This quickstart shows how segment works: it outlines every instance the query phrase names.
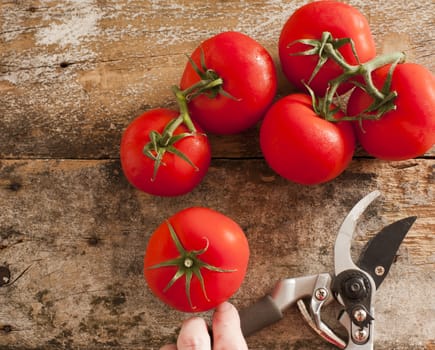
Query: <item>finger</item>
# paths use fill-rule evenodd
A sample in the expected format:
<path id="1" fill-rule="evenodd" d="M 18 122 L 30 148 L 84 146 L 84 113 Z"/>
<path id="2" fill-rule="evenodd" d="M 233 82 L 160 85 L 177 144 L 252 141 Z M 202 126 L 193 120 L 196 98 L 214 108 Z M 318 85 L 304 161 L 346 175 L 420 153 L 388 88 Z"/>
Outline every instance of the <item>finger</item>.
<path id="1" fill-rule="evenodd" d="M 197 317 L 193 317 L 183 322 L 179 336 L 177 342 L 177 350 L 211 350 L 211 341 L 208 333 L 207 326 L 205 322 L 202 318 Z"/>
<path id="2" fill-rule="evenodd" d="M 177 350 L 177 348 L 175 344 L 167 344 L 169 345 L 165 345 L 159 350 Z"/>
<path id="3" fill-rule="evenodd" d="M 213 322 L 212 326 L 213 330 L 213 339 L 214 345 L 213 350 L 248 350 L 247 345 L 241 331 L 239 314 L 236 309 L 232 304 L 225 302 L 218 306 L 213 316 Z"/>

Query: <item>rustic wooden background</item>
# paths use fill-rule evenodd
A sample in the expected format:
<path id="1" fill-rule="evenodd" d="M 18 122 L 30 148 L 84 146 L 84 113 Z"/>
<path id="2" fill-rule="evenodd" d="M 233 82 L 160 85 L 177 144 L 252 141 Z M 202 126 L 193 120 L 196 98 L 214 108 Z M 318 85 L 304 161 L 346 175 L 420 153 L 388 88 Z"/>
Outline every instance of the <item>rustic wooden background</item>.
<path id="1" fill-rule="evenodd" d="M 165 218 L 186 207 L 197 205 L 212 207 L 231 217 L 244 228 L 251 246 L 251 258 L 247 278 L 232 300 L 239 308 L 248 305 L 269 291 L 278 279 L 333 270 L 332 248 L 338 228 L 347 212 L 362 196 L 377 188 L 384 195 L 372 205 L 358 228 L 355 252 L 385 224 L 409 215 L 418 215 L 418 219 L 404 242 L 388 277 L 378 292 L 376 304 L 376 349 L 435 349 L 434 255 L 435 209 L 435 148 L 417 159 L 398 162 L 385 162 L 373 159 L 359 151 L 348 170 L 334 181 L 320 186 L 306 187 L 289 183 L 273 173 L 261 158 L 256 127 L 239 136 L 212 137 L 213 159 L 210 170 L 202 184 L 190 194 L 177 198 L 157 198 L 138 192 L 127 183 L 120 168 L 118 151 L 121 133 L 132 119 L 148 108 L 173 105 L 170 86 L 178 83 L 188 54 L 203 40 L 221 31 L 238 30 L 252 36 L 266 47 L 277 61 L 277 42 L 281 26 L 292 12 L 306 1 L 263 1 L 53 0 L 0 0 L 0 272 L 10 271 L 11 277 L 0 281 L 0 349 L 156 349 L 174 339 L 180 323 L 187 315 L 170 310 L 150 294 L 143 279 L 142 259 L 149 235 Z M 351 0 L 369 19 L 380 52 L 404 50 L 409 61 L 421 63 L 434 72 L 434 23 L 435 3 L 431 0 L 398 1 Z M 281 322 L 249 338 L 250 349 L 331 349 L 306 326 L 294 307 Z M 281 76 L 279 94 L 285 95 L 290 89 Z"/>

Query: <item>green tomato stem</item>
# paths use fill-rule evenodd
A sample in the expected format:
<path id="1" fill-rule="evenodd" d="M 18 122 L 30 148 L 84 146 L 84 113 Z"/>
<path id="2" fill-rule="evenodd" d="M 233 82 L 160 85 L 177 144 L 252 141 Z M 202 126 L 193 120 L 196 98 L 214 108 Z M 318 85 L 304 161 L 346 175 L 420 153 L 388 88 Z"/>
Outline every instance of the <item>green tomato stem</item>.
<path id="1" fill-rule="evenodd" d="M 206 93 L 214 88 L 222 86 L 223 81 L 219 76 L 215 79 L 201 80 L 184 90 L 180 90 L 179 86 L 173 86 L 172 90 L 174 94 L 179 108 L 180 114 L 176 119 L 165 131 L 163 135 L 163 140 L 170 139 L 175 131 L 181 124 L 185 124 L 188 129 L 190 133 L 195 133 L 196 129 L 190 116 L 188 108 L 188 102 L 195 97 L 201 94 Z"/>
<path id="2" fill-rule="evenodd" d="M 321 106 L 319 109 L 322 115 L 325 119 L 333 121 L 335 119 L 331 117 L 331 107 L 334 98 L 337 94 L 338 88 L 344 83 L 351 80 L 353 77 L 362 76 L 364 80 L 364 85 L 362 86 L 367 93 L 369 95 L 376 101 L 379 106 L 388 103 L 393 103 L 391 96 L 395 97 L 396 96 L 395 92 L 386 91 L 388 92 L 381 91 L 374 85 L 372 78 L 372 72 L 386 65 L 401 63 L 405 61 L 405 54 L 402 52 L 395 52 L 377 56 L 371 60 L 365 63 L 354 65 L 349 64 L 338 51 L 336 47 L 333 44 L 327 43 L 323 47 L 323 51 L 329 59 L 331 59 L 343 69 L 343 73 L 335 79 L 331 81 L 324 97 L 320 102 Z"/>
<path id="3" fill-rule="evenodd" d="M 194 263 L 192 259 L 188 257 L 184 259 L 184 265 L 186 268 L 190 268 L 192 267 Z"/>
<path id="4" fill-rule="evenodd" d="M 371 73 L 376 70 L 386 65 L 391 64 L 403 63 L 406 57 L 403 52 L 395 52 L 387 54 L 376 57 L 370 61 L 364 64 L 360 65 L 359 70 L 364 78 L 366 85 L 366 90 L 373 98 L 383 99 L 387 96 L 383 92 L 379 91 L 373 83 Z"/>
<path id="5" fill-rule="evenodd" d="M 162 160 L 166 152 L 172 153 L 186 161 L 197 170 L 198 169 L 185 154 L 178 150 L 174 144 L 183 138 L 195 135 L 197 131 L 191 118 L 188 107 L 188 103 L 194 98 L 202 94 L 206 94 L 213 99 L 219 94 L 232 98 L 234 98 L 222 88 L 223 84 L 222 78 L 214 71 L 205 66 L 204 52 L 201 52 L 201 68 L 199 68 L 193 60 L 189 56 L 189 60 L 193 68 L 200 77 L 199 81 L 186 89 L 182 90 L 177 86 L 172 86 L 172 91 L 176 99 L 179 109 L 179 115 L 167 124 L 161 134 L 156 131 L 151 131 L 150 136 L 150 141 L 144 147 L 143 151 L 144 155 L 154 160 L 154 169 L 152 181 L 156 178 L 159 167 L 163 164 Z M 174 136 L 175 131 L 183 123 L 189 131 Z"/>
<path id="6" fill-rule="evenodd" d="M 157 152 L 161 156 L 158 158 L 163 158 L 163 154 L 168 150 L 176 154 L 173 144 L 181 138 L 174 136 L 175 131 L 182 123 L 186 126 L 189 132 L 182 135 L 184 137 L 191 136 L 197 132 L 196 128 L 190 116 L 188 108 L 188 103 L 191 99 L 200 94 L 208 92 L 217 87 L 220 88 L 224 81 L 219 77 L 215 78 L 213 75 L 213 79 L 201 80 L 187 89 L 182 90 L 177 86 L 172 87 L 173 95 L 174 93 L 179 109 L 180 113 L 177 117 L 167 124 L 161 135 L 154 134 L 154 141 L 145 146 L 145 154 L 153 159 L 158 160 L 153 154 L 149 152 L 151 149 Z M 155 164 L 153 179 L 155 178 L 161 162 L 160 161 Z M 181 155 L 184 160 L 190 161 Z"/>

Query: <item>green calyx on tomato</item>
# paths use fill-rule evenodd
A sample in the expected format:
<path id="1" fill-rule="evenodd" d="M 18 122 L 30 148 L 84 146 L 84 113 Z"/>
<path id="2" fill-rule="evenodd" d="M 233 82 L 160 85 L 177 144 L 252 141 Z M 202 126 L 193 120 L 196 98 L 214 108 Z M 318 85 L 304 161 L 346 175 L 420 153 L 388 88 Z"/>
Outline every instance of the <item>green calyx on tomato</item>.
<path id="1" fill-rule="evenodd" d="M 220 94 L 233 99 L 236 99 L 228 93 L 222 88 L 223 80 L 216 72 L 206 67 L 203 51 L 201 57 L 201 69 L 197 66 L 193 60 L 189 57 L 189 61 L 202 80 L 183 90 L 177 86 L 173 86 L 172 90 L 177 102 L 180 112 L 179 116 L 168 123 L 161 134 L 154 130 L 149 133 L 150 141 L 144 146 L 143 151 L 144 155 L 155 161 L 154 165 L 153 180 L 156 178 L 159 167 L 163 164 L 162 161 L 165 153 L 168 152 L 172 153 L 189 163 L 193 168 L 197 169 L 196 165 L 192 163 L 190 159 L 183 153 L 176 148 L 175 143 L 184 138 L 195 135 L 197 131 L 191 119 L 188 108 L 189 101 L 201 94 L 206 94 L 213 98 Z M 188 128 L 189 132 L 173 135 L 175 131 L 182 123 Z"/>
<path id="2" fill-rule="evenodd" d="M 163 157 L 166 151 L 174 154 L 178 156 L 190 164 L 197 171 L 197 166 L 191 162 L 191 160 L 182 152 L 173 145 L 178 141 L 186 137 L 192 136 L 195 131 L 173 135 L 173 133 L 180 123 L 178 123 L 178 117 L 166 125 L 165 129 L 163 130 L 162 134 L 154 130 L 150 132 L 149 136 L 151 141 L 145 145 L 143 151 L 144 155 L 154 160 L 154 170 L 152 179 L 154 180 L 156 178 L 158 169 L 162 163 Z"/>
<path id="3" fill-rule="evenodd" d="M 164 292 L 171 288 L 176 281 L 185 276 L 185 290 L 189 304 L 192 309 L 196 309 L 192 303 L 190 289 L 191 282 L 194 275 L 199 280 L 203 294 L 207 301 L 209 301 L 206 290 L 203 275 L 202 277 L 201 269 L 203 268 L 211 271 L 223 273 L 235 272 L 235 269 L 222 269 L 211 265 L 201 260 L 199 256 L 205 253 L 209 247 L 209 240 L 204 236 L 205 243 L 205 247 L 199 250 L 194 250 L 188 251 L 184 248 L 177 235 L 177 234 L 168 220 L 167 222 L 171 237 L 180 255 L 176 258 L 165 261 L 149 267 L 147 269 L 155 269 L 173 266 L 178 268 L 176 272 L 163 291 Z"/>
<path id="4" fill-rule="evenodd" d="M 331 57 L 334 57 L 336 62 L 340 64 L 345 70 L 350 68 L 345 61 L 343 55 L 337 50 L 348 43 L 351 46 L 352 52 L 359 65 L 361 63 L 357 54 L 353 40 L 349 38 L 341 38 L 339 39 L 333 38 L 332 34 L 328 32 L 323 32 L 322 35 L 321 40 L 309 39 L 305 39 L 297 40 L 288 45 L 291 46 L 298 43 L 313 47 L 304 51 L 291 54 L 292 55 L 318 55 L 319 58 L 315 67 L 307 83 L 309 85 L 320 70 Z"/>
<path id="5" fill-rule="evenodd" d="M 308 81 L 304 84 L 311 95 L 313 99 L 313 106 L 316 112 L 327 120 L 332 122 L 337 121 L 333 116 L 338 110 L 331 108 L 334 98 L 336 97 L 338 88 L 344 83 L 350 82 L 355 86 L 363 90 L 373 98 L 373 103 L 364 111 L 356 116 L 340 118 L 340 121 L 349 120 L 356 121 L 360 121 L 364 119 L 373 119 L 378 120 L 386 113 L 396 108 L 394 101 L 397 96 L 396 92 L 391 90 L 391 83 L 393 72 L 398 63 L 404 63 L 405 55 L 401 52 L 396 52 L 378 56 L 365 63 L 360 63 L 352 38 L 334 38 L 330 32 L 323 32 L 320 40 L 312 39 L 305 39 L 297 40 L 289 44 L 289 46 L 300 43 L 310 47 L 306 50 L 292 54 L 305 56 L 312 55 L 318 55 L 318 61 Z M 332 60 L 341 67 L 343 73 L 329 82 L 329 86 L 326 90 L 325 96 L 317 99 L 309 84 L 328 60 Z M 374 85 L 371 75 L 373 71 L 391 63 L 391 68 L 383 86 L 380 90 Z M 338 49 L 347 44 L 351 46 L 354 57 L 358 63 L 356 64 L 349 64 L 345 59 Z M 358 77 L 362 77 L 363 82 L 358 81 Z"/>
<path id="6" fill-rule="evenodd" d="M 198 66 L 190 56 L 188 57 L 189 62 L 196 73 L 197 73 L 201 80 L 196 84 L 192 85 L 192 87 L 188 88 L 184 91 L 186 95 L 186 99 L 189 101 L 195 97 L 203 93 L 207 95 L 211 98 L 215 98 L 219 94 L 220 94 L 234 100 L 238 100 L 236 98 L 223 89 L 223 79 L 212 69 L 207 68 L 205 61 L 205 55 L 203 50 L 201 47 L 201 53 L 200 57 L 201 69 Z M 203 87 L 197 88 L 196 85 L 201 85 L 201 82 L 209 82 Z"/>

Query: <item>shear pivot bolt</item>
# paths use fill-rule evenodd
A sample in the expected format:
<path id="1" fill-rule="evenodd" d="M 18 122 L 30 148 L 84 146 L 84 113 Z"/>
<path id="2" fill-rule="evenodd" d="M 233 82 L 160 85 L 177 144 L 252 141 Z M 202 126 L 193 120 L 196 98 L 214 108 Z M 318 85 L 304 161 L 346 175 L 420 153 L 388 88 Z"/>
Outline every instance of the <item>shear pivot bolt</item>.
<path id="1" fill-rule="evenodd" d="M 328 295 L 328 291 L 324 288 L 318 288 L 315 292 L 315 298 L 320 301 L 322 301 L 326 299 Z"/>
<path id="2" fill-rule="evenodd" d="M 347 298 L 354 299 L 361 299 L 367 296 L 368 292 L 366 287 L 365 286 L 365 282 L 363 278 L 358 276 L 356 277 L 352 277 L 345 281 L 344 284 L 344 293 Z"/>

